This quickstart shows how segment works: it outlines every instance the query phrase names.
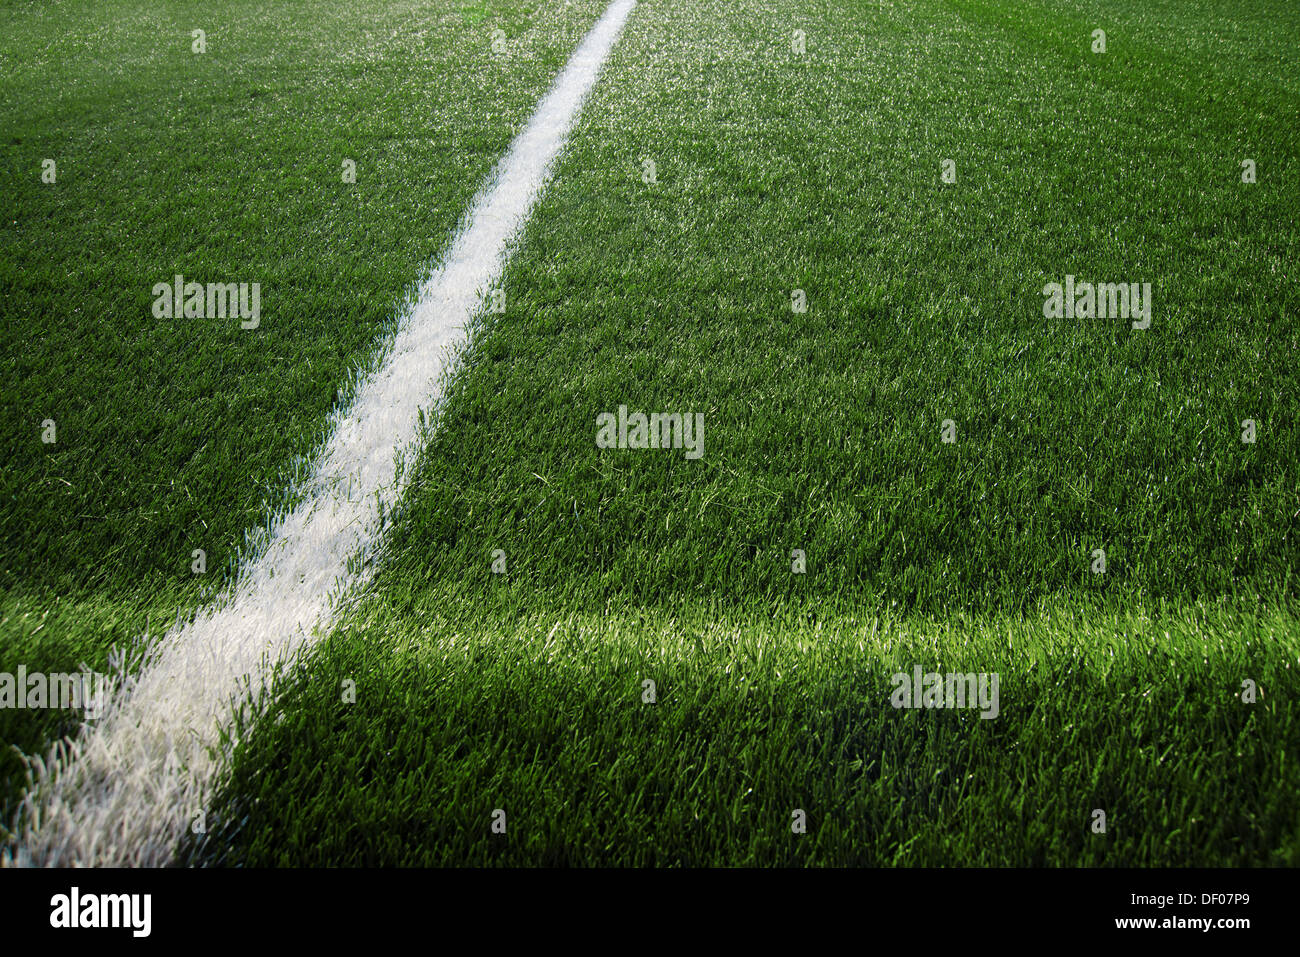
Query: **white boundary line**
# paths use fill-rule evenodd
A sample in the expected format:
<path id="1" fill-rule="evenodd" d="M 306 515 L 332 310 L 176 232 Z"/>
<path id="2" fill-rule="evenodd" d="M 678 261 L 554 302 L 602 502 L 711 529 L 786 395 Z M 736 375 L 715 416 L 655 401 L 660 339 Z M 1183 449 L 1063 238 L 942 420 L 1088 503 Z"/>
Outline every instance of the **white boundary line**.
<path id="1" fill-rule="evenodd" d="M 500 278 L 510 247 L 545 185 L 583 103 L 637 0 L 613 0 L 573 55 L 476 198 L 464 226 L 399 323 L 383 365 L 361 382 L 350 408 L 335 411 L 332 432 L 315 465 L 305 500 L 271 526 L 266 550 L 242 568 L 223 598 L 165 634 L 134 681 L 109 701 L 98 724 L 85 726 L 76 741 L 56 749 L 48 762 L 33 761 L 34 782 L 22 805 L 18 845 L 6 851 L 7 863 L 22 865 L 159 866 L 168 863 L 194 815 L 205 806 L 220 763 L 220 729 L 230 727 L 238 709 L 261 702 L 271 675 L 328 632 L 342 597 L 366 582 L 369 564 L 381 541 L 380 513 L 391 511 L 407 482 L 395 462 L 418 443 L 420 411 L 437 407 L 441 376 L 485 293 Z"/>

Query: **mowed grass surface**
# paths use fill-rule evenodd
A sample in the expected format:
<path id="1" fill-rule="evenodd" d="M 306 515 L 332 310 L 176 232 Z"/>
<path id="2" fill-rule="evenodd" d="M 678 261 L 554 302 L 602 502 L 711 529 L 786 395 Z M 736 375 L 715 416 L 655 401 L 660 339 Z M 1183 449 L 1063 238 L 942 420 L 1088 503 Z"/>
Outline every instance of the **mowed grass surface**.
<path id="1" fill-rule="evenodd" d="M 556 5 L 502 0 L 474 3 L 114 3 L 7 4 L 0 12 L 0 178 L 7 198 L 0 228 L 0 366 L 5 384 L 0 401 L 0 671 L 103 668 L 109 648 L 160 630 L 226 582 L 247 532 L 285 505 L 337 402 L 348 394 L 351 370 L 368 363 L 413 286 L 447 243 L 473 194 L 603 6 L 595 0 Z M 195 281 L 261 283 L 260 327 L 244 331 L 237 319 L 155 319 L 152 288 L 179 273 Z M 0 711 L 0 811 L 21 781 L 14 745 L 31 752 L 76 723 L 71 715 Z M 207 575 L 191 575 L 192 550 L 206 551 Z M 56 160 L 56 183 L 40 181 L 44 158 Z M 56 421 L 56 444 L 41 443 L 43 420 Z M 206 53 L 192 53 L 193 29 L 206 31 Z M 356 163 L 356 184 L 342 182 L 344 158 Z M 505 52 L 492 51 L 493 30 L 504 32 Z"/>
<path id="2" fill-rule="evenodd" d="M 871 865 L 1166 866 L 1300 863 L 1296 815 L 1300 721 L 1293 706 L 1300 642 L 1292 616 L 1202 606 L 1138 613 L 1115 609 L 1065 610 L 1031 619 L 954 616 L 941 622 L 832 615 L 804 607 L 779 615 L 720 615 L 708 608 L 618 608 L 618 615 L 541 613 L 485 628 L 481 616 L 458 599 L 446 602 L 447 613 L 410 621 L 382 599 L 337 634 L 252 733 L 202 836 L 182 848 L 183 863 L 252 865 Z M 999 714 L 985 721 L 976 710 L 913 711 L 891 708 L 892 674 L 925 671 L 1000 671 Z M 1237 700 L 1240 676 L 1255 676 L 1263 696 L 1254 706 Z M 795 809 L 807 813 L 807 833 L 790 831 Z M 1106 834 L 1092 833 L 1095 809 L 1106 811 Z M 496 810 L 505 810 L 506 834 L 491 831 Z M 355 682 L 355 704 L 342 700 L 346 681 Z M 654 682 L 655 703 L 644 701 L 646 679 Z"/>
<path id="3" fill-rule="evenodd" d="M 757 8 L 644 4 L 506 276 L 511 311 L 483 329 L 413 496 L 387 583 L 463 575 L 496 546 L 512 553 L 512 574 L 598 605 L 610 594 L 644 603 L 700 594 L 741 602 L 849 594 L 904 610 L 1024 610 L 1051 593 L 1086 592 L 1167 599 L 1293 587 L 1300 505 L 1300 377 L 1294 174 L 1300 149 L 1300 80 L 1286 59 L 1258 89 L 1227 41 L 1213 63 L 1153 46 L 1161 71 L 1198 76 L 1192 95 L 1151 103 L 1139 54 L 1093 56 L 1087 31 L 1067 50 L 1047 10 L 1036 20 L 1018 3 L 1001 19 L 957 6 Z M 632 410 L 704 413 L 705 457 L 596 449 L 595 416 L 625 404 Z M 1042 287 L 1069 274 L 1094 281 L 1153 283 L 1153 327 L 1141 333 L 1120 319 L 1044 319 Z M 1239 158 L 1249 155 L 1272 174 L 1254 187 L 1240 183 Z M 791 23 L 809 31 L 808 54 L 788 50 Z M 788 575 L 791 548 L 808 552 L 808 575 Z M 1107 549 L 1107 575 L 1090 575 L 1090 552 Z M 956 159 L 958 183 L 940 183 L 940 159 Z M 808 314 L 791 313 L 792 289 L 808 292 Z M 641 182 L 644 158 L 656 161 L 658 185 Z M 1243 445 L 1241 422 L 1258 422 L 1259 441 Z M 941 443 L 943 420 L 956 423 L 956 445 Z"/>
<path id="4" fill-rule="evenodd" d="M 1294 186 L 1300 145 L 1297 11 L 1287 4 L 831 3 L 641 3 L 634 13 L 506 276 L 508 313 L 484 318 L 414 481 L 371 594 L 250 736 L 210 817 L 216 828 L 185 859 L 227 863 L 803 863 L 1189 865 L 1298 862 L 1296 528 L 1300 505 Z M 1001 715 L 890 708 L 890 674 L 922 668 L 1000 673 Z M 1069 274 L 1094 282 L 1152 282 L 1155 306 L 1149 330 L 1119 319 L 1044 319 L 1042 287 Z M 705 413 L 705 454 L 596 449 L 595 416 L 617 410 Z M 789 833 L 792 809 L 809 812 L 808 835 Z M 1108 29 L 1108 54 L 1089 52 L 1095 28 Z M 493 809 L 507 811 L 508 836 L 490 833 Z M 1253 706 L 1237 698 L 1246 678 L 1263 690 Z M 1256 160 L 1260 182 L 1241 183 L 1241 159 Z M 1088 830 L 1095 808 L 1108 813 L 1106 836 Z M 645 678 L 658 682 L 659 703 L 640 703 Z M 791 550 L 805 550 L 807 574 L 791 573 Z M 790 311 L 794 288 L 808 293 L 808 313 Z M 507 574 L 491 574 L 492 549 L 505 551 Z M 1091 573 L 1094 548 L 1107 550 L 1106 574 Z M 807 31 L 807 53 L 791 52 L 792 30 Z M 941 443 L 942 420 L 956 422 L 957 443 Z M 957 162 L 957 183 L 939 181 L 946 158 Z M 1241 442 L 1243 419 L 1257 422 L 1258 441 Z M 643 183 L 643 160 L 655 161 L 658 183 Z"/>

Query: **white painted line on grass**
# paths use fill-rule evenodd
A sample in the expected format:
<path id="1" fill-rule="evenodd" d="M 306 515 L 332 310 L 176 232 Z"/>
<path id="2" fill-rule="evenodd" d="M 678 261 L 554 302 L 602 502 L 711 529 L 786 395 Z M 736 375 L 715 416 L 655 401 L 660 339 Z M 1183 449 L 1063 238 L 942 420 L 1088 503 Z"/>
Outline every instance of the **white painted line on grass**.
<path id="1" fill-rule="evenodd" d="M 157 866 L 169 863 L 177 843 L 206 802 L 220 762 L 220 730 L 230 727 L 237 707 L 262 701 L 267 677 L 328 631 L 341 599 L 366 581 L 368 568 L 381 540 L 380 513 L 392 510 L 406 483 L 396 466 L 396 455 L 417 445 L 421 409 L 436 408 L 446 359 L 464 339 L 466 324 L 503 270 L 510 244 L 528 217 L 590 89 L 636 1 L 614 0 L 590 31 L 487 181 L 441 264 L 423 284 L 413 307 L 401 318 L 383 365 L 361 382 L 350 408 L 335 411 L 332 433 L 316 463 L 305 500 L 272 526 L 267 549 L 241 569 L 224 597 L 163 636 L 135 681 L 110 701 L 99 721 L 45 762 L 34 761 L 35 782 L 23 802 L 17 845 L 6 850 L 7 863 L 44 865 Z"/>

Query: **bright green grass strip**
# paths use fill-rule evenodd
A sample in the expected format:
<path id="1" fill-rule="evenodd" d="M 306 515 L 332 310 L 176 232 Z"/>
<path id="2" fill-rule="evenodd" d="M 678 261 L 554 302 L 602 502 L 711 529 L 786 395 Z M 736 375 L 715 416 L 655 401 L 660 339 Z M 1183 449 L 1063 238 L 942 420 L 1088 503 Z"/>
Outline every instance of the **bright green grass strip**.
<path id="1" fill-rule="evenodd" d="M 254 865 L 770 864 L 1192 866 L 1300 863 L 1300 718 L 1288 704 L 1300 688 L 1300 628 L 1293 613 L 1200 606 L 1151 610 L 1064 606 L 1034 618 L 930 621 L 831 616 L 810 608 L 732 617 L 701 605 L 485 618 L 456 595 L 407 615 L 380 599 L 331 638 L 316 661 L 242 744 L 233 775 L 209 812 L 207 841 L 186 848 L 187 861 Z M 891 675 L 923 670 L 1000 673 L 1000 715 L 985 721 L 974 711 L 892 709 Z M 1257 681 L 1262 698 L 1251 706 L 1236 698 L 1245 677 Z M 807 811 L 808 834 L 790 833 L 791 811 Z M 493 810 L 506 810 L 507 836 L 490 832 Z M 1107 834 L 1091 834 L 1092 811 L 1107 811 Z M 645 679 L 656 681 L 657 703 L 642 703 Z M 356 704 L 341 703 L 346 681 L 356 684 Z"/>

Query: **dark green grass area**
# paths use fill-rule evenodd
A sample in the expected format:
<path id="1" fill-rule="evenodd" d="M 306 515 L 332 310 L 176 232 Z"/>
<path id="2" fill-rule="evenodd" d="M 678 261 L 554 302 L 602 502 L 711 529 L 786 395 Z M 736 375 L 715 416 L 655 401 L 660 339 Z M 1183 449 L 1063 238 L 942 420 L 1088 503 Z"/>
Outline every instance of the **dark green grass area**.
<path id="1" fill-rule="evenodd" d="M 371 613 L 335 633 L 306 676 L 295 682 L 241 750 L 234 774 L 208 816 L 209 833 L 184 847 L 181 861 L 241 865 L 762 865 L 766 864 L 1183 866 L 1300 863 L 1300 721 L 1294 708 L 1300 635 L 1293 615 L 1202 606 L 1147 614 L 1075 606 L 1031 620 L 950 618 L 942 623 L 834 616 L 794 607 L 780 618 L 720 616 L 709 607 L 623 609 L 606 616 L 557 612 L 490 624 L 463 610 L 404 616 L 377 600 Z M 1000 713 L 987 721 L 974 710 L 892 709 L 892 674 L 924 671 L 998 672 Z M 1255 679 L 1262 695 L 1254 705 L 1238 699 L 1243 678 Z M 807 813 L 807 833 L 790 830 L 796 808 Z M 1096 809 L 1106 812 L 1106 834 L 1091 831 Z M 506 834 L 491 831 L 495 810 L 505 811 Z M 643 702 L 646 679 L 655 681 L 656 702 Z M 355 704 L 342 702 L 347 681 L 356 683 Z M 465 609 L 460 595 L 440 608 Z"/>
<path id="2" fill-rule="evenodd" d="M 115 1 L 6 5 L 0 11 L 0 319 L 0 457 L 0 671 L 103 668 L 112 644 L 128 646 L 226 583 L 246 533 L 290 500 L 286 492 L 322 437 L 330 410 L 350 389 L 349 372 L 367 362 L 411 290 L 446 244 L 475 191 L 602 7 L 596 0 L 550 5 L 504 0 L 476 3 L 147 3 Z M 196 281 L 261 283 L 261 320 L 253 331 L 230 319 L 155 319 L 152 286 L 179 273 Z M 65 713 L 0 712 L 0 821 L 22 778 L 10 744 L 32 752 L 74 725 Z M 207 574 L 191 574 L 192 550 L 206 551 Z M 192 53 L 192 29 L 206 30 L 207 52 Z M 45 157 L 57 161 L 54 184 L 40 180 Z M 343 183 L 343 159 L 356 161 L 356 184 Z M 45 419 L 55 420 L 55 444 L 40 441 Z M 491 50 L 495 29 L 505 32 L 506 52 Z"/>

